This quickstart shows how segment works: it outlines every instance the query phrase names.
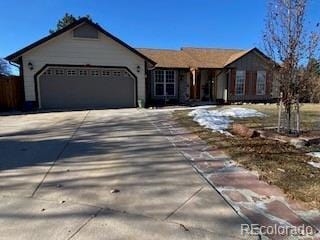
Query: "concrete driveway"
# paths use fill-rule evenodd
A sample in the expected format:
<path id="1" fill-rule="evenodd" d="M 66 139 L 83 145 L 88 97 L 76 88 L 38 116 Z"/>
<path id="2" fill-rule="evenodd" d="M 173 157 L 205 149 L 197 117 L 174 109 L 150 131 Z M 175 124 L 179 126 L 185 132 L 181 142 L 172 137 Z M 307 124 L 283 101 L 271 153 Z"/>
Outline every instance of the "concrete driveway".
<path id="1" fill-rule="evenodd" d="M 188 162 L 152 124 L 160 112 L 149 113 L 145 110 L 127 109 L 123 110 L 107 110 L 43 113 L 0 117 L 0 239 L 157 239 L 240 239 L 240 224 L 244 222 L 211 186 L 199 176 Z M 119 193 L 111 193 L 111 189 L 119 189 Z"/>

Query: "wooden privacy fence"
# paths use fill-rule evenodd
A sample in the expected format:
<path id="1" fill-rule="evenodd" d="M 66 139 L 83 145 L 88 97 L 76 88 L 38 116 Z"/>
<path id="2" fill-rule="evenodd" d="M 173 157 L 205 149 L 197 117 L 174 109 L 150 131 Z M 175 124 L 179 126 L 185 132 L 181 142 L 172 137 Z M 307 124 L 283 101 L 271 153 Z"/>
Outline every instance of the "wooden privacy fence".
<path id="1" fill-rule="evenodd" d="M 20 77 L 14 76 L 0 76 L 0 111 L 14 110 L 19 109 L 22 107 L 23 101 L 23 87 L 22 80 Z"/>

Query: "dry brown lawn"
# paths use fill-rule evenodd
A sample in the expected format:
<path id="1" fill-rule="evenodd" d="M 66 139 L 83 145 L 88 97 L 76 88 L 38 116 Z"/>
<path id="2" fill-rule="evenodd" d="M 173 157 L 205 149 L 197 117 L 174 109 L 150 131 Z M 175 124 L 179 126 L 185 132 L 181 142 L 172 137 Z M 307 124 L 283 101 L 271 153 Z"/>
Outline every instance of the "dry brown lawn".
<path id="1" fill-rule="evenodd" d="M 313 167 L 307 163 L 310 161 L 319 161 L 319 159 L 308 156 L 305 153 L 311 149 L 298 149 L 288 144 L 272 140 L 257 138 L 250 139 L 238 136 L 228 137 L 225 135 L 213 132 L 200 126 L 188 116 L 188 111 L 175 111 L 173 115 L 174 120 L 178 122 L 183 126 L 191 130 L 202 138 L 209 144 L 223 150 L 227 153 L 236 161 L 248 169 L 257 171 L 262 179 L 283 189 L 286 194 L 291 198 L 303 201 L 311 208 L 320 208 L 320 169 Z M 264 118 L 254 118 L 235 120 L 237 123 L 241 123 L 253 128 L 275 127 L 277 123 L 277 109 L 276 105 L 243 105 L 243 107 L 256 109 L 268 115 Z M 320 105 L 306 104 L 302 109 L 302 127 L 306 130 L 311 130 L 320 129 Z"/>
<path id="2" fill-rule="evenodd" d="M 250 104 L 246 105 L 242 105 L 239 107 L 254 109 L 261 112 L 265 113 L 268 117 L 264 118 L 257 118 L 239 119 L 235 120 L 239 123 L 242 123 L 252 128 L 276 128 L 278 121 L 278 109 L 276 104 Z M 301 127 L 304 132 L 313 131 L 320 131 L 320 104 L 303 104 L 301 108 Z"/>

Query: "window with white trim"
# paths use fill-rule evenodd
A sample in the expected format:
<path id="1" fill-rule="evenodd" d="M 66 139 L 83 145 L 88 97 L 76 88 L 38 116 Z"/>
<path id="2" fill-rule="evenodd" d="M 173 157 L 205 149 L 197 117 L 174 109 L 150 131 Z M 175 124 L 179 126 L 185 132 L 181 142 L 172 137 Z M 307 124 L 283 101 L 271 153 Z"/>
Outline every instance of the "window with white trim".
<path id="1" fill-rule="evenodd" d="M 235 91 L 236 95 L 244 95 L 245 85 L 245 81 L 246 71 L 242 70 L 238 70 L 237 69 L 236 74 Z"/>
<path id="2" fill-rule="evenodd" d="M 256 90 L 256 94 L 259 95 L 265 95 L 266 89 L 266 71 L 257 71 L 257 77 Z"/>
<path id="3" fill-rule="evenodd" d="M 175 71 L 173 70 L 155 70 L 154 73 L 154 95 L 157 96 L 175 96 Z"/>

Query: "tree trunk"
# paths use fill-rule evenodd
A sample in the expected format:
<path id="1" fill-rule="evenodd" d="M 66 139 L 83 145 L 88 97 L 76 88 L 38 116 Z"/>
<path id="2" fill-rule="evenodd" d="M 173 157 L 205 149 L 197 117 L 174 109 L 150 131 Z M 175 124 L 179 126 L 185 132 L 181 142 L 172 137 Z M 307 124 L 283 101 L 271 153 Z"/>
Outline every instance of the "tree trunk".
<path id="1" fill-rule="evenodd" d="M 282 113 L 282 100 L 281 98 L 278 106 L 278 123 L 277 132 L 280 133 L 281 127 L 281 119 L 282 115 L 281 117 Z"/>
<path id="2" fill-rule="evenodd" d="M 286 105 L 287 120 L 287 131 L 290 135 L 291 131 L 291 103 L 288 103 L 287 107 Z"/>
<path id="3" fill-rule="evenodd" d="M 297 99 L 296 106 L 296 131 L 299 136 L 300 134 L 300 106 L 299 99 Z"/>

